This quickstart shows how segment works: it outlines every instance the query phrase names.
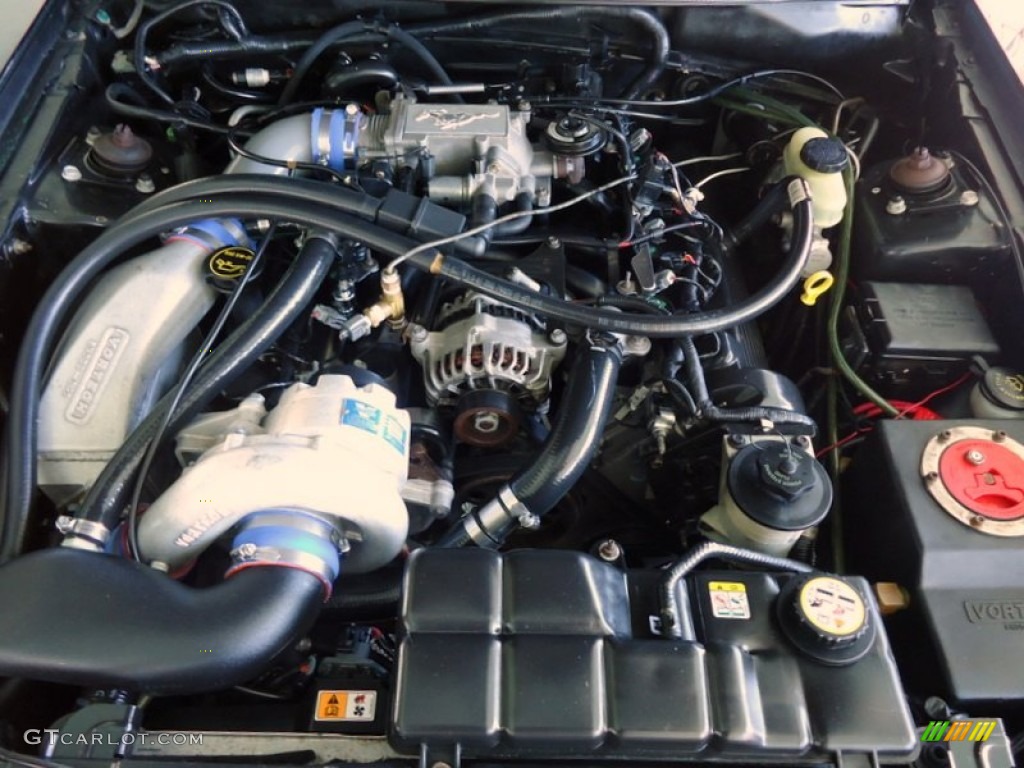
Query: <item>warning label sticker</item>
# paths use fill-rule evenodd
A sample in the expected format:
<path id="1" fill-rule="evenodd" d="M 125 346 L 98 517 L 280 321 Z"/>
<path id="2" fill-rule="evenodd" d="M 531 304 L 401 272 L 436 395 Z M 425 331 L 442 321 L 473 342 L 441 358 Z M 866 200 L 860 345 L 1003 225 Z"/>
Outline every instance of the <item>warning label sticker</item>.
<path id="1" fill-rule="evenodd" d="M 373 691 L 351 690 L 320 690 L 317 695 L 315 721 L 344 722 L 366 722 L 373 721 L 375 717 L 377 693 Z"/>
<path id="2" fill-rule="evenodd" d="M 737 582 L 727 582 L 711 581 L 708 585 L 713 617 L 718 618 L 747 620 L 751 618 L 750 607 L 745 584 Z"/>

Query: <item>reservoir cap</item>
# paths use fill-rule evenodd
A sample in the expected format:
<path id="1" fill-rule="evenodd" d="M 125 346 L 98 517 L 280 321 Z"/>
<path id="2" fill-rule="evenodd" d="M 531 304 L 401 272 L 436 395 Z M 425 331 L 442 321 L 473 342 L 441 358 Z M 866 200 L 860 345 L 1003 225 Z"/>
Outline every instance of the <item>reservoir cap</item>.
<path id="1" fill-rule="evenodd" d="M 814 660 L 830 665 L 844 665 L 854 662 L 866 654 L 874 639 L 873 627 L 869 620 L 867 599 L 845 578 L 829 574 L 813 574 L 791 579 L 783 589 L 778 599 L 778 617 L 783 630 L 796 647 Z"/>
<path id="2" fill-rule="evenodd" d="M 800 157 L 804 164 L 813 170 L 822 173 L 836 173 L 842 171 L 849 164 L 849 158 L 845 146 L 839 139 L 828 137 L 810 138 L 801 148 Z"/>

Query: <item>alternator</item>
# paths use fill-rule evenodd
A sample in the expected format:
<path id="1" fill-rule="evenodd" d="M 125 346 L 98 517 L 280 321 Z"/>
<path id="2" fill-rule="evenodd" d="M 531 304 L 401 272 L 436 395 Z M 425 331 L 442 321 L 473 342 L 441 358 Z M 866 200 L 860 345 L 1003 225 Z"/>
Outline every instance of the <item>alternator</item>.
<path id="1" fill-rule="evenodd" d="M 439 313 L 436 331 L 432 332 L 421 326 L 410 326 L 410 346 L 413 357 L 423 366 L 427 395 L 432 404 L 451 404 L 464 392 L 479 389 L 504 390 L 526 404 L 543 402 L 549 394 L 552 371 L 563 358 L 566 350 L 566 334 L 560 329 L 548 330 L 544 321 L 536 316 L 476 293 L 470 292 L 443 307 Z"/>

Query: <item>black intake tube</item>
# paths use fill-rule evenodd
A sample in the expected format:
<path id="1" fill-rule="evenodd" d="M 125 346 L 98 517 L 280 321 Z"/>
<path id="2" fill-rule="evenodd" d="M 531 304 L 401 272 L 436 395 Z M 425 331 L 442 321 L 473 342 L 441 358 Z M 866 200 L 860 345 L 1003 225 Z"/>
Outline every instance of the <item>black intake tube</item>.
<path id="1" fill-rule="evenodd" d="M 409 26 L 409 31 L 419 37 L 429 37 L 433 35 L 483 31 L 505 24 L 537 22 L 539 24 L 567 20 L 582 29 L 587 22 L 600 21 L 606 22 L 608 32 L 616 32 L 623 22 L 632 24 L 643 29 L 650 36 L 650 44 L 646 46 L 648 62 L 646 69 L 636 78 L 623 95 L 627 99 L 639 98 L 654 87 L 664 70 L 671 51 L 671 42 L 665 26 L 655 14 L 645 9 L 607 6 L 595 7 L 570 6 L 511 11 L 466 19 Z"/>
<path id="2" fill-rule="evenodd" d="M 64 547 L 30 553 L 0 568 L 0 616 L 4 617 L 0 640 L 0 675 L 84 686 L 109 687 L 160 695 L 219 690 L 249 681 L 262 672 L 270 661 L 302 636 L 318 616 L 323 597 L 323 584 L 311 573 L 287 567 L 250 567 L 213 587 L 195 590 L 134 561 Z"/>
<path id="3" fill-rule="evenodd" d="M 231 380 L 251 366 L 302 315 L 314 298 L 336 258 L 335 245 L 319 235 L 307 239 L 294 263 L 257 312 L 231 334 L 209 357 L 185 391 L 172 416 L 166 434 L 173 434 L 208 404 Z M 175 395 L 173 391 L 165 396 L 133 431 L 107 464 L 89 491 L 78 513 L 79 518 L 104 524 L 109 530 L 114 528 L 126 501 L 133 478 Z"/>

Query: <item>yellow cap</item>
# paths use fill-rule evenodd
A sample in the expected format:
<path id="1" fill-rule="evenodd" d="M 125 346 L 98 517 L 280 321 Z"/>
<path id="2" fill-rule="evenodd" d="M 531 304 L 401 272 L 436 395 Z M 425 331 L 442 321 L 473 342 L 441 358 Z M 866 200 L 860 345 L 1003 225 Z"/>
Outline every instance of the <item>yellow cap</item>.
<path id="1" fill-rule="evenodd" d="M 846 582 L 827 576 L 813 577 L 805 583 L 799 592 L 799 608 L 803 617 L 813 628 L 826 635 L 839 638 L 854 635 L 863 629 L 867 621 L 867 611 L 864 601 L 858 592 Z"/>
<path id="2" fill-rule="evenodd" d="M 818 299 L 832 287 L 835 281 L 834 276 L 826 270 L 820 270 L 807 277 L 803 284 L 803 293 L 800 298 L 802 303 L 810 307 L 815 305 Z"/>

